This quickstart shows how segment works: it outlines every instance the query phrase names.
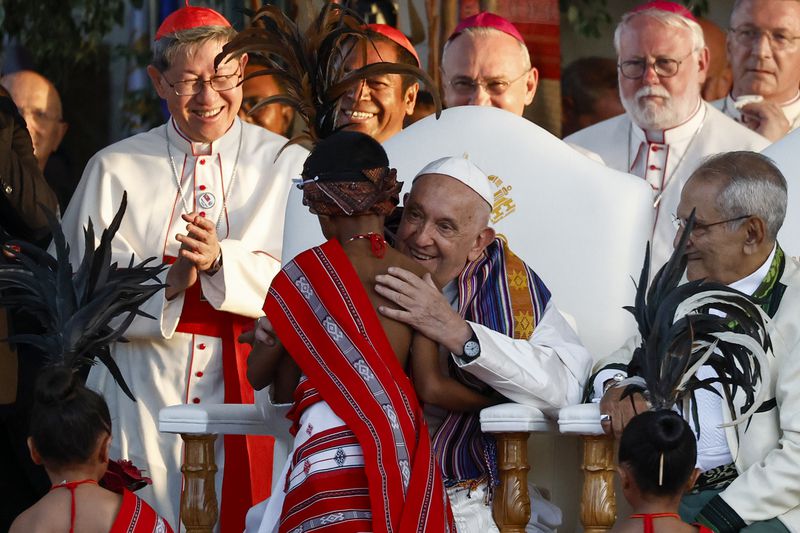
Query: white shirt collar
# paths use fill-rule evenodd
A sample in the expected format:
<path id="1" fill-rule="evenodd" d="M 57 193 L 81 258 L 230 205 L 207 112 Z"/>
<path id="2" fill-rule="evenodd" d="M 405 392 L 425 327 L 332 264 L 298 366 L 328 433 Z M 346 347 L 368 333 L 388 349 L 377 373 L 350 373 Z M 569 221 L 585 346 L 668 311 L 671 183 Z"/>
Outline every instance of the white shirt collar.
<path id="1" fill-rule="evenodd" d="M 763 264 L 755 271 L 746 277 L 734 282 L 729 285 L 730 288 L 737 290 L 745 294 L 752 295 L 760 285 L 769 272 L 772 263 L 776 252 L 777 246 L 773 246 L 773 249 Z"/>

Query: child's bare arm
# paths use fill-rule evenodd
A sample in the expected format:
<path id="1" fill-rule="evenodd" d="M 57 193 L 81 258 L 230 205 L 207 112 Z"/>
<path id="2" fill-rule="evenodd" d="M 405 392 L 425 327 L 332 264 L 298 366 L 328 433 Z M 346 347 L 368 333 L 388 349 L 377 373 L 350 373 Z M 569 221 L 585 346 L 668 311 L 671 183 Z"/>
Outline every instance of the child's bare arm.
<path id="1" fill-rule="evenodd" d="M 498 399 L 490 398 L 467 387 L 451 377 L 443 374 L 438 361 L 438 344 L 416 331 L 412 339 L 411 360 L 413 380 L 417 394 L 422 402 L 438 406 L 451 411 L 475 411 L 499 403 Z"/>
<path id="2" fill-rule="evenodd" d="M 240 335 L 239 342 L 250 343 L 252 348 L 247 361 L 247 379 L 256 390 L 260 390 L 269 385 L 277 382 L 279 378 L 287 376 L 283 368 L 288 360 L 293 366 L 295 364 L 288 355 L 274 332 L 270 322 L 266 317 L 261 317 L 256 322 L 255 328 L 251 331 Z"/>
<path id="3" fill-rule="evenodd" d="M 284 349 L 284 354 L 278 364 L 277 372 L 273 386 L 273 401 L 276 403 L 292 403 L 294 400 L 294 392 L 297 387 L 301 374 L 301 370 L 289 354 Z"/>
<path id="4" fill-rule="evenodd" d="M 247 378 L 254 389 L 260 390 L 274 382 L 279 374 L 279 368 L 284 358 L 285 352 L 280 342 L 273 346 L 269 346 L 262 342 L 255 342 L 247 360 Z"/>

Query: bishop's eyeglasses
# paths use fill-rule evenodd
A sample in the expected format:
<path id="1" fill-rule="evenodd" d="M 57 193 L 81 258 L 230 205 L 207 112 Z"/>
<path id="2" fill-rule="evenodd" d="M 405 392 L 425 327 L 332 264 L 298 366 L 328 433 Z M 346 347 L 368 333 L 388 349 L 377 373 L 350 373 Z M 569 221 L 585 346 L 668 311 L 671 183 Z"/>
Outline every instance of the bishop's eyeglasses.
<path id="1" fill-rule="evenodd" d="M 624 77 L 630 79 L 641 79 L 649 68 L 653 67 L 655 72 L 659 77 L 664 78 L 673 77 L 678 73 L 680 65 L 696 51 L 693 50 L 680 59 L 664 57 L 658 57 L 650 61 L 643 59 L 636 59 L 624 61 L 618 64 L 618 68 Z"/>
<path id="2" fill-rule="evenodd" d="M 486 92 L 494 96 L 500 96 L 507 91 L 511 85 L 523 78 L 530 71 L 525 71 L 514 79 L 508 80 L 501 78 L 475 79 L 464 76 L 454 76 L 448 83 L 455 93 L 464 96 L 468 96 L 473 94 L 477 91 L 478 87 L 483 87 Z"/>
<path id="3" fill-rule="evenodd" d="M 780 30 L 771 31 L 762 29 L 752 26 L 740 26 L 736 28 L 730 28 L 729 31 L 733 36 L 735 41 L 739 44 L 746 47 L 752 47 L 755 43 L 760 43 L 763 37 L 766 36 L 773 51 L 786 51 L 795 49 L 797 40 L 800 36 L 791 35 L 784 31 Z"/>
<path id="4" fill-rule="evenodd" d="M 218 92 L 222 92 L 230 90 L 240 85 L 242 81 L 241 70 L 237 70 L 237 72 L 227 75 L 217 75 L 207 79 L 198 78 L 187 80 L 181 80 L 171 84 L 164 76 L 164 79 L 170 87 L 174 90 L 176 95 L 181 96 L 189 96 L 199 94 L 207 83 L 213 89 Z"/>

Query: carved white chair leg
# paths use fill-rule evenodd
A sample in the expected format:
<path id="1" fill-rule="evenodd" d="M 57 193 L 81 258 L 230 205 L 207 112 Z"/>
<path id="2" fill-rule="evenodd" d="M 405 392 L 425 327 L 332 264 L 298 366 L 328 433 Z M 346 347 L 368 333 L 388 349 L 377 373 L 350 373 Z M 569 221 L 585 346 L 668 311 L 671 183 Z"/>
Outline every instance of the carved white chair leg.
<path id="1" fill-rule="evenodd" d="M 553 432 L 554 424 L 539 410 L 529 406 L 514 404 L 502 404 L 482 410 L 480 414 L 481 428 L 485 432 L 494 434 L 497 442 L 497 456 L 500 484 L 494 495 L 493 506 L 493 518 L 502 533 L 523 533 L 531 515 L 530 499 L 527 481 L 527 477 L 530 467 L 528 463 L 527 444 L 531 432 Z"/>
<path id="2" fill-rule="evenodd" d="M 215 478 L 217 471 L 214 446 L 217 436 L 213 434 L 196 435 L 192 434 L 181 434 L 184 444 L 184 463 L 181 469 L 184 477 L 184 490 L 181 497 L 181 519 L 188 533 L 211 533 L 218 519 L 218 508 L 215 484 Z"/>
<path id="3" fill-rule="evenodd" d="M 599 408 L 597 404 L 581 404 L 560 409 L 558 422 L 560 431 L 565 434 L 581 434 L 584 448 L 582 466 L 584 477 L 581 505 L 581 520 L 585 533 L 600 533 L 610 530 L 616 520 L 617 510 L 614 483 L 614 441 L 603 433 L 599 418 Z"/>

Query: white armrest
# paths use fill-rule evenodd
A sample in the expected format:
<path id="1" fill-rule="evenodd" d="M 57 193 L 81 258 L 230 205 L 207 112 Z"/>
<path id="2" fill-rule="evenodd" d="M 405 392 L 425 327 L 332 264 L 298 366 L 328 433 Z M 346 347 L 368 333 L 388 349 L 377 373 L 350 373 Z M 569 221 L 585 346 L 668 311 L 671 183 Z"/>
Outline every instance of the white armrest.
<path id="1" fill-rule="evenodd" d="M 480 413 L 481 431 L 492 433 L 513 432 L 547 432 L 555 430 L 553 422 L 547 418 L 541 410 L 530 406 L 513 403 L 507 403 L 485 408 Z"/>
<path id="2" fill-rule="evenodd" d="M 263 415 L 254 404 L 214 404 L 204 405 L 182 404 L 162 408 L 159 412 L 159 431 L 169 433 L 208 434 L 267 435 L 273 434 L 274 430 L 266 424 Z"/>
<path id="3" fill-rule="evenodd" d="M 560 410 L 558 422 L 560 432 L 567 434 L 600 435 L 604 434 L 600 421 L 599 403 L 589 403 L 565 407 Z"/>

